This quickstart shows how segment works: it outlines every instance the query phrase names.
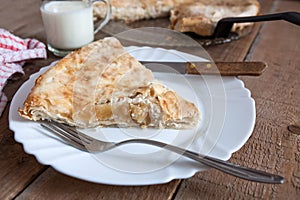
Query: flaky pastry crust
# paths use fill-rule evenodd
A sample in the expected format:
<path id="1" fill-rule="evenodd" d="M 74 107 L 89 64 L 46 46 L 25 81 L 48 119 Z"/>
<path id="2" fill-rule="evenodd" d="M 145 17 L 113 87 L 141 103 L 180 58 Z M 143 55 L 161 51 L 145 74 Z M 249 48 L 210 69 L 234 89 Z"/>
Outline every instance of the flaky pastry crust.
<path id="1" fill-rule="evenodd" d="M 78 50 L 71 53 L 57 63 L 35 81 L 35 84 L 19 112 L 21 116 L 30 120 L 51 120 L 70 125 L 83 128 L 118 125 L 124 127 L 140 127 L 173 128 L 179 129 L 192 128 L 198 124 L 200 117 L 200 113 L 195 105 L 176 94 L 176 92 L 166 87 L 154 78 L 152 72 L 127 53 L 117 39 L 112 37 L 108 37 L 90 44 Z"/>
<path id="2" fill-rule="evenodd" d="M 120 20 L 128 23 L 140 20 L 147 19 L 155 19 L 161 17 L 166 17 L 170 15 L 170 11 L 176 4 L 193 2 L 195 0 L 111 0 L 110 3 L 111 3 L 112 15 L 111 20 Z M 96 19 L 102 18 L 105 16 L 106 10 L 105 4 L 101 2 L 96 2 L 94 6 L 94 15 Z"/>
<path id="3" fill-rule="evenodd" d="M 260 6 L 258 0 L 195 0 L 191 3 L 184 3 L 176 5 L 171 11 L 170 22 L 170 28 L 181 32 L 193 32 L 199 35 L 204 36 L 209 36 L 213 35 L 217 22 L 223 18 L 230 17 L 234 17 L 255 16 L 259 14 L 259 10 Z M 251 27 L 254 23 L 235 23 L 231 31 L 237 33 L 241 35 L 244 31 L 244 29 Z"/>

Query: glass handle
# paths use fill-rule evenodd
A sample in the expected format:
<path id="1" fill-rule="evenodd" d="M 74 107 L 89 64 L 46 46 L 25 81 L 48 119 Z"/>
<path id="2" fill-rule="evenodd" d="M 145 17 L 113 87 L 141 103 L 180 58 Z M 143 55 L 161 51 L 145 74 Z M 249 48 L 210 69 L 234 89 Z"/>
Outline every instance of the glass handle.
<path id="1" fill-rule="evenodd" d="M 95 0 L 91 3 L 93 4 L 97 2 L 103 2 L 106 6 L 105 5 L 106 9 L 106 13 L 105 17 L 101 20 L 99 20 L 101 21 L 96 23 L 100 25 L 97 25 L 97 26 L 94 31 L 94 34 L 98 33 L 109 21 L 111 17 L 112 10 L 111 9 L 111 5 L 109 0 Z"/>

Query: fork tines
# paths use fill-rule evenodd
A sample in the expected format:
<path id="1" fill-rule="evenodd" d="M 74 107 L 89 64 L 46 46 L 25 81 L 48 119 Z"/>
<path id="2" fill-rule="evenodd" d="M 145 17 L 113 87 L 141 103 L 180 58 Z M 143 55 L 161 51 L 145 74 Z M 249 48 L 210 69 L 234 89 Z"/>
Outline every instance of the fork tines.
<path id="1" fill-rule="evenodd" d="M 62 139 L 70 143 L 76 147 L 77 148 L 81 150 L 87 151 L 87 148 L 84 146 L 92 142 L 92 138 L 86 135 L 81 133 L 73 127 L 67 126 L 67 125 L 51 121 L 43 121 L 41 124 L 41 126 L 45 128 L 51 132 L 54 133 Z"/>

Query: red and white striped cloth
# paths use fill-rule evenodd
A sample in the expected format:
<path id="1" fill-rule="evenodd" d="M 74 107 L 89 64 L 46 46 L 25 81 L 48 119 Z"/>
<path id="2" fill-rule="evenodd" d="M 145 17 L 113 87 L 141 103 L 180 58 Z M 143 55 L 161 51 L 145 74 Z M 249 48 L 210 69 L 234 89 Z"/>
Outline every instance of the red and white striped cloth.
<path id="1" fill-rule="evenodd" d="M 16 73 L 20 73 L 24 74 L 22 67 L 26 60 L 37 58 L 46 58 L 47 56 L 46 49 L 44 44 L 35 39 L 22 39 L 12 34 L 6 30 L 0 28 L 0 117 L 7 103 L 7 96 L 3 93 L 3 89 L 8 79 L 12 77 L 12 75 Z"/>

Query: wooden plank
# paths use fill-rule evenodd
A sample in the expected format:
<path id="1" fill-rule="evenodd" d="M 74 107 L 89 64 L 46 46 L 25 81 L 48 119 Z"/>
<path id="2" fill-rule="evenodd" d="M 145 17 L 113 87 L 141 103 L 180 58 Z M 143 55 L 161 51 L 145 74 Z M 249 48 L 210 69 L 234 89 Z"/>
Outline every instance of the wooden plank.
<path id="1" fill-rule="evenodd" d="M 156 185 L 150 186 L 138 186 L 132 187 L 114 186 L 91 183 L 83 181 L 58 173 L 51 168 L 50 168 L 44 173 L 32 184 L 19 196 L 15 199 L 21 200 L 26 199 L 54 199 L 58 200 L 73 199 L 103 199 L 107 200 L 126 199 L 143 199 L 147 200 L 154 199 L 170 199 L 174 193 L 176 188 L 179 183 L 179 180 L 175 180 L 167 184 Z"/>
<path id="2" fill-rule="evenodd" d="M 43 28 L 42 24 L 42 20 L 40 16 L 39 2 L 32 0 L 16 0 L 13 4 L 9 1 L 4 0 L 0 0 L 0 17 L 1 15 L 0 21 L 1 27 L 23 38 L 32 37 L 39 39 L 45 38 Z"/>
<path id="3" fill-rule="evenodd" d="M 6 119 L 8 115 L 8 109 L 6 109 L 0 121 L 0 183 L 0 199 L 11 199 L 17 195 L 21 191 L 37 176 L 43 171 L 46 167 L 39 164 L 34 157 L 24 152 L 22 145 L 14 141 L 14 136 L 12 131 L 8 131 L 8 125 L 7 120 L 3 120 L 4 118 Z"/>
<path id="4" fill-rule="evenodd" d="M 46 169 L 48 167 L 39 164 L 33 156 L 25 153 L 21 144 L 20 144 L 15 141 L 13 132 L 8 129 L 8 117 L 9 103 L 0 119 L 0 195 L 0 199 L 12 199 Z M 44 35 L 41 22 L 39 15 L 39 1 L 27 0 L 9 1 L 1 0 L 0 5 L 0 20 L 1 28 L 5 28 L 14 34 L 22 38 L 32 37 L 39 39 Z M 25 76 L 23 76 L 19 79 L 14 81 L 9 79 L 4 91 L 10 101 L 21 84 L 28 78 L 31 73 L 38 71 L 41 66 L 47 65 L 55 58 L 50 55 L 50 60 L 35 60 L 29 61 L 24 65 Z M 10 13 L 16 13 L 13 15 Z"/>
<path id="5" fill-rule="evenodd" d="M 198 173 L 192 178 L 183 182 L 179 190 L 175 199 L 191 199 L 197 196 L 203 199 L 218 199 L 222 198 L 231 199 L 298 199 L 300 195 L 300 140 L 299 136 L 288 131 L 287 126 L 297 122 L 300 117 L 300 110 L 299 106 L 300 98 L 300 74 L 299 67 L 300 59 L 299 55 L 300 49 L 300 43 L 299 39 L 300 31 L 299 27 L 285 22 L 269 22 L 264 25 L 247 58 L 247 60 L 262 60 L 268 63 L 269 67 L 263 75 L 258 78 L 250 77 L 243 77 L 242 79 L 250 90 L 256 102 L 257 116 L 254 132 L 243 148 L 234 154 L 230 161 L 243 165 L 283 175 L 286 179 L 286 183 L 282 185 L 273 185 L 249 182 L 226 175 L 213 170 L 206 173 Z M 273 6 L 271 12 L 276 12 L 290 10 L 300 10 L 300 3 L 296 1 L 276 1 Z"/>

